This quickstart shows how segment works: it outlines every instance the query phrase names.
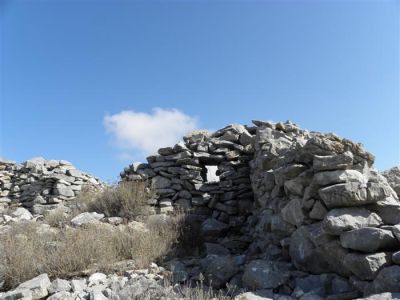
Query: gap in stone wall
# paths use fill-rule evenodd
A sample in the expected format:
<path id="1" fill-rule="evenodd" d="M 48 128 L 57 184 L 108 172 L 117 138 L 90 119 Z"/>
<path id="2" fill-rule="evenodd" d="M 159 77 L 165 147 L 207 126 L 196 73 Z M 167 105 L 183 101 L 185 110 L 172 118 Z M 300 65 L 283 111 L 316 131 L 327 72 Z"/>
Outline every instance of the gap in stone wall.
<path id="1" fill-rule="evenodd" d="M 206 180 L 205 181 L 209 183 L 215 182 L 219 182 L 220 180 L 219 176 L 217 175 L 218 167 L 219 166 L 213 165 L 207 165 L 205 166 L 207 171 L 206 178 Z"/>

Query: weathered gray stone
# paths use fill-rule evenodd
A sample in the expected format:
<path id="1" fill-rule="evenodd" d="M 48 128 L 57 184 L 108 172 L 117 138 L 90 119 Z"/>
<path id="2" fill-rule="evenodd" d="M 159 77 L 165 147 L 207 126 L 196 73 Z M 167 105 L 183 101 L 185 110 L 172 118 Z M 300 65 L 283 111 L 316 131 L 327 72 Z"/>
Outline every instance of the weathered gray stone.
<path id="1" fill-rule="evenodd" d="M 48 297 L 47 300 L 74 300 L 74 298 L 72 294 L 68 292 L 64 291 L 60 291 L 62 292 L 58 292 Z"/>
<path id="2" fill-rule="evenodd" d="M 226 248 L 219 244 L 215 243 L 205 243 L 206 251 L 207 255 L 229 255 L 230 253 L 230 251 Z"/>
<path id="3" fill-rule="evenodd" d="M 386 178 L 389 184 L 397 194 L 400 198 L 400 166 L 396 166 L 386 171 L 381 174 Z"/>
<path id="4" fill-rule="evenodd" d="M 392 225 L 400 223 L 400 201 L 392 197 L 388 197 L 386 198 L 368 206 L 368 210 L 369 209 L 377 213 L 382 219 L 385 224 L 389 224 Z"/>
<path id="5" fill-rule="evenodd" d="M 88 280 L 88 284 L 89 286 L 101 284 L 106 282 L 108 276 L 103 273 L 96 272 L 98 273 L 93 273 L 93 274 L 89 276 Z"/>
<path id="6" fill-rule="evenodd" d="M 276 288 L 281 285 L 285 283 L 289 278 L 289 271 L 292 265 L 284 262 L 280 262 L 265 260 L 252 260 L 245 268 L 244 273 L 242 279 L 244 286 L 251 289 L 261 289 Z"/>
<path id="7" fill-rule="evenodd" d="M 392 249 L 400 246 L 399 241 L 394 237 L 393 233 L 389 230 L 384 230 L 379 228 L 365 227 L 366 228 L 361 228 L 342 233 L 340 237 L 340 240 L 343 247 L 348 248 L 355 250 L 364 252 L 373 253 L 383 249 Z"/>
<path id="8" fill-rule="evenodd" d="M 18 299 L 27 300 L 31 300 L 33 299 L 32 295 L 32 291 L 27 289 L 16 289 L 9 291 L 4 294 L 0 294 L 0 299 L 3 300 L 11 300 Z"/>
<path id="9" fill-rule="evenodd" d="M 234 260 L 231 256 L 208 255 L 206 258 L 202 260 L 202 265 L 204 270 L 205 276 L 209 284 L 216 288 L 220 288 L 224 287 L 229 280 L 240 270 Z"/>
<path id="10" fill-rule="evenodd" d="M 163 155 L 163 156 L 170 155 L 174 153 L 172 147 L 164 147 L 166 148 L 162 148 L 158 149 L 158 154 Z"/>
<path id="11" fill-rule="evenodd" d="M 157 176 L 153 178 L 152 179 L 152 187 L 156 189 L 165 189 L 170 187 L 171 185 L 171 180 L 167 178 L 161 176 Z"/>
<path id="12" fill-rule="evenodd" d="M 393 292 L 400 292 L 400 266 L 394 265 L 396 266 L 391 266 L 383 268 L 378 274 L 373 282 L 372 287 L 372 293 Z"/>
<path id="13" fill-rule="evenodd" d="M 359 172 L 355 170 L 336 170 L 334 171 L 328 171 L 320 172 L 315 174 L 313 180 L 313 184 L 321 186 L 331 185 L 340 183 L 351 182 L 356 182 L 362 184 L 367 184 L 367 179 L 364 175 Z"/>
<path id="14" fill-rule="evenodd" d="M 381 268 L 390 264 L 391 262 L 391 258 L 389 253 L 380 252 L 380 253 L 369 254 L 351 253 L 347 254 L 344 261 L 348 269 L 361 280 L 373 280 L 378 272 Z"/>
<path id="15" fill-rule="evenodd" d="M 71 286 L 68 280 L 60 279 L 57 278 L 50 283 L 52 284 L 48 287 L 48 291 L 51 295 L 52 294 L 59 292 L 64 292 L 62 291 L 68 292 L 71 290 Z"/>
<path id="16" fill-rule="evenodd" d="M 367 204 L 371 202 L 367 197 L 367 192 L 366 188 L 359 183 L 355 182 L 349 182 L 347 183 L 343 183 L 337 184 L 323 188 L 319 189 L 319 195 L 323 201 L 325 205 L 329 208 L 343 207 L 352 206 L 358 206 Z"/>
<path id="17" fill-rule="evenodd" d="M 395 193 L 388 184 L 377 183 L 373 182 L 369 182 L 368 185 L 367 191 L 368 199 L 369 202 L 377 202 L 385 199 L 389 197 L 397 198 L 397 195 Z"/>
<path id="18" fill-rule="evenodd" d="M 399 224 L 392 226 L 391 229 L 395 237 L 400 241 L 400 224 Z"/>
<path id="19" fill-rule="evenodd" d="M 399 266 L 400 262 L 400 251 L 396 251 L 398 252 L 394 252 L 392 255 L 392 259 L 393 263 L 398 264 Z"/>
<path id="20" fill-rule="evenodd" d="M 138 277 L 130 279 L 124 286 L 121 290 L 117 291 L 118 299 L 122 300 L 139 299 L 143 300 L 164 299 L 172 299 L 177 297 L 171 290 L 158 284 L 155 280 L 147 278 L 143 276 L 138 276 Z"/>
<path id="21" fill-rule="evenodd" d="M 313 242 L 311 239 L 312 231 L 316 230 L 314 225 L 310 225 L 306 226 L 303 226 L 297 229 L 292 235 L 290 240 L 290 244 L 289 253 L 291 257 L 293 262 L 298 269 L 311 272 L 316 274 L 325 272 L 329 268 L 328 264 L 325 260 L 324 255 Z"/>
<path id="22" fill-rule="evenodd" d="M 85 212 L 78 215 L 71 220 L 71 223 L 76 226 L 81 226 L 81 225 L 97 223 L 103 218 L 104 218 L 104 214 L 99 214 L 95 212 Z"/>
<path id="23" fill-rule="evenodd" d="M 109 298 L 104 295 L 101 291 L 95 290 L 96 291 L 91 291 L 89 294 L 89 296 L 90 300 L 109 300 Z"/>
<path id="24" fill-rule="evenodd" d="M 66 197 L 74 197 L 75 195 L 74 191 L 70 187 L 60 183 L 57 183 L 55 189 L 55 193 L 58 195 Z"/>
<path id="25" fill-rule="evenodd" d="M 11 216 L 15 218 L 17 220 L 31 220 L 33 217 L 31 213 L 26 209 L 21 207 L 20 207 L 15 210 L 15 211 L 11 213 Z"/>
<path id="26" fill-rule="evenodd" d="M 364 208 L 359 208 L 355 207 L 353 208 L 346 208 L 334 209 L 330 211 L 325 217 L 322 223 L 322 226 L 325 232 L 336 235 L 340 235 L 342 232 L 365 227 L 376 227 L 382 224 L 381 218 L 376 214 L 371 212 Z"/>
<path id="27" fill-rule="evenodd" d="M 79 178 L 83 178 L 87 177 L 80 171 L 75 169 L 71 169 L 67 170 L 67 175 L 69 175 L 73 177 Z"/>
<path id="28" fill-rule="evenodd" d="M 323 297 L 328 293 L 327 289 L 329 285 L 330 285 L 333 277 L 327 274 L 322 274 L 320 275 L 309 275 L 304 277 L 298 278 L 295 279 L 295 292 L 296 294 L 305 293 L 311 293 L 318 296 Z"/>
<path id="29" fill-rule="evenodd" d="M 313 169 L 317 171 L 330 170 L 346 169 L 353 164 L 353 156 L 352 152 L 348 151 L 344 152 L 344 153 L 336 155 L 321 156 L 315 155 L 313 161 Z"/>
<path id="30" fill-rule="evenodd" d="M 292 179 L 296 177 L 301 173 L 306 170 L 306 166 L 299 164 L 294 164 L 286 167 L 282 167 L 277 169 L 274 171 L 276 185 L 283 186 L 285 181 Z"/>
<path id="31" fill-rule="evenodd" d="M 70 284 L 73 292 L 81 292 L 85 290 L 87 286 L 86 281 L 85 279 L 72 279 Z"/>
<path id="32" fill-rule="evenodd" d="M 376 294 L 363 298 L 358 298 L 355 300 L 400 300 L 400 293 L 390 293 L 389 292 L 385 293 Z"/>
<path id="33" fill-rule="evenodd" d="M 201 227 L 201 231 L 205 239 L 211 239 L 220 237 L 222 235 L 228 231 L 229 227 L 228 225 L 215 219 L 211 218 L 209 218 L 202 223 Z"/>
<path id="34" fill-rule="evenodd" d="M 19 285 L 16 289 L 19 290 L 30 290 L 32 293 L 32 299 L 40 299 L 46 297 L 48 294 L 48 288 L 50 287 L 51 283 L 47 274 L 42 274 L 38 276 Z"/>
<path id="35" fill-rule="evenodd" d="M 323 220 L 326 215 L 328 212 L 325 206 L 319 201 L 315 201 L 315 202 L 312 209 L 309 214 L 309 217 L 313 219 L 319 220 Z"/>
<path id="36" fill-rule="evenodd" d="M 289 223 L 296 226 L 300 226 L 303 222 L 304 218 L 304 213 L 303 215 L 301 203 L 299 199 L 293 199 L 283 208 L 281 212 L 283 220 L 284 220 Z"/>

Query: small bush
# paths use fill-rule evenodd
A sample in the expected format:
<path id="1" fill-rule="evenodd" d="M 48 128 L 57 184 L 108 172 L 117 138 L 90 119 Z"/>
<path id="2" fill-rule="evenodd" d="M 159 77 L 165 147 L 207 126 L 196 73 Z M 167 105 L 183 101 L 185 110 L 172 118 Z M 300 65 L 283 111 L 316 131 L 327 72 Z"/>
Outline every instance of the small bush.
<path id="1" fill-rule="evenodd" d="M 104 191 L 93 194 L 84 193 L 78 197 L 77 202 L 86 204 L 86 210 L 105 214 L 108 217 L 119 216 L 128 219 L 133 219 L 141 215 L 146 215 L 148 211 L 148 201 L 152 195 L 151 191 L 147 186 L 146 182 L 138 181 L 125 181 L 127 182 L 122 182 L 117 185 L 105 188 Z"/>

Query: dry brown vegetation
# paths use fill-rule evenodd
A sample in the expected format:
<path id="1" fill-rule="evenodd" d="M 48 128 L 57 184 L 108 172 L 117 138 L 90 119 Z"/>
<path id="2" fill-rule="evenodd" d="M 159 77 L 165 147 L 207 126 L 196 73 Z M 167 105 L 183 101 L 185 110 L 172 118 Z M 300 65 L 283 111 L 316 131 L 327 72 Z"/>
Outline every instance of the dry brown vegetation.
<path id="1" fill-rule="evenodd" d="M 173 252 L 180 235 L 184 217 L 180 214 L 166 218 L 146 216 L 147 212 L 147 201 L 151 194 L 146 188 L 145 183 L 136 183 L 130 182 L 109 188 L 100 193 L 85 193 L 76 201 L 82 201 L 68 214 L 64 214 L 63 210 L 55 211 L 45 216 L 43 223 L 51 225 L 52 227 L 36 222 L 26 222 L 13 224 L 8 230 L 0 234 L 0 273 L 3 277 L 0 282 L 4 280 L 4 289 L 12 288 L 18 284 L 42 273 L 47 273 L 52 277 L 64 278 L 81 271 L 94 267 L 105 272 L 107 267 L 116 262 L 129 259 L 135 260 L 135 268 L 148 267 L 151 262 L 156 262 Z M 95 211 L 110 216 L 123 216 L 126 220 L 125 225 L 115 226 L 103 223 L 75 228 L 70 227 L 69 221 L 73 216 L 84 211 Z M 133 219 L 139 216 L 149 219 L 145 223 L 145 228 L 137 228 L 129 225 L 128 220 Z"/>
<path id="2" fill-rule="evenodd" d="M 126 182 L 122 182 L 117 185 L 106 187 L 103 191 L 99 192 L 84 191 L 80 193 L 76 200 L 78 210 L 83 211 L 83 210 L 101 213 L 108 217 L 119 216 L 128 219 L 134 219 L 139 216 L 148 214 L 148 201 L 153 195 L 152 191 L 148 188 L 148 184 L 143 181 L 128 181 Z"/>
<path id="3" fill-rule="evenodd" d="M 64 213 L 66 212 L 62 209 L 56 209 L 52 211 L 51 211 L 46 214 L 45 215 L 43 219 L 43 223 L 50 225 L 52 227 L 65 227 L 69 222 L 75 215 L 76 214 L 69 213 L 71 214 Z"/>
<path id="4" fill-rule="evenodd" d="M 178 237 L 179 218 L 173 218 L 162 226 L 149 224 L 146 232 L 127 227 L 123 229 L 104 224 L 87 226 L 74 229 L 70 228 L 60 229 L 54 232 L 47 230 L 43 230 L 37 223 L 28 223 L 13 227 L 7 232 L 2 234 L 0 238 L 1 250 L 0 257 L 3 279 L 5 283 L 4 288 L 9 289 L 24 281 L 43 273 L 47 273 L 52 277 L 58 277 L 63 278 L 68 277 L 72 274 L 93 267 L 105 271 L 112 263 L 132 258 L 135 262 L 135 267 L 140 268 L 148 267 L 151 262 L 160 260 L 171 251 Z"/>

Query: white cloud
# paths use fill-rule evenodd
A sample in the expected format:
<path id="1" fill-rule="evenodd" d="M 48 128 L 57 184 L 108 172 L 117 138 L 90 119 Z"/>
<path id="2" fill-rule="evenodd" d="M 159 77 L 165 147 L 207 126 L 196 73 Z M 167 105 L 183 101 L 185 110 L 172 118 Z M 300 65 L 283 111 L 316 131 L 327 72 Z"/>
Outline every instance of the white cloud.
<path id="1" fill-rule="evenodd" d="M 122 149 L 136 151 L 144 155 L 155 153 L 158 148 L 167 146 L 171 146 L 180 141 L 182 136 L 191 131 L 197 129 L 197 122 L 196 118 L 187 115 L 176 109 L 171 109 L 153 108 L 152 113 L 136 112 L 130 110 L 111 115 L 104 116 L 104 124 L 107 132 L 111 134 L 116 146 Z M 122 156 L 127 157 L 126 152 Z"/>

